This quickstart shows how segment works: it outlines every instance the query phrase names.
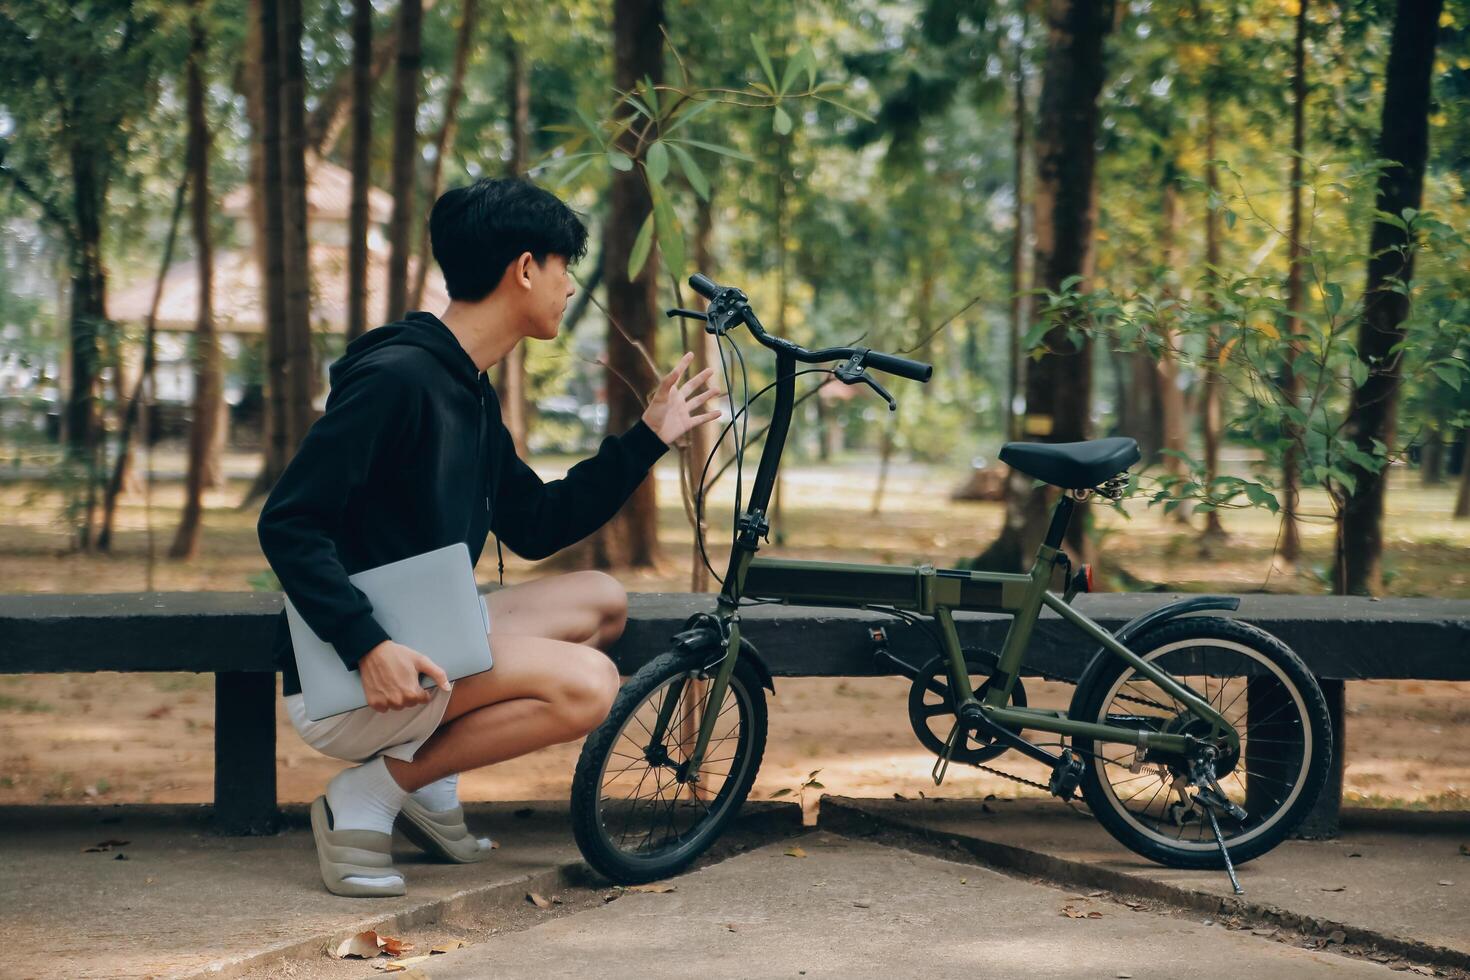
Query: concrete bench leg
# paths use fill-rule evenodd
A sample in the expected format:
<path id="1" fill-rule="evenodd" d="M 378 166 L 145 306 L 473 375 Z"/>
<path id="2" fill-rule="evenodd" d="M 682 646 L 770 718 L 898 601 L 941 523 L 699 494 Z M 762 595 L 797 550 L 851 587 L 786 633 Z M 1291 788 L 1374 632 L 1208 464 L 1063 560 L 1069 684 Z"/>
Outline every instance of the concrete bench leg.
<path id="1" fill-rule="evenodd" d="M 1342 796 L 1344 762 L 1346 754 L 1345 733 L 1345 681 L 1318 679 L 1326 700 L 1332 727 L 1333 741 L 1333 756 L 1326 781 L 1315 806 L 1293 835 L 1304 839 L 1319 839 L 1338 837 Z"/>
<path id="2" fill-rule="evenodd" d="M 1283 789 L 1299 773 L 1295 765 L 1285 765 L 1273 759 L 1269 748 L 1272 739 L 1296 739 L 1301 734 L 1294 722 L 1288 721 L 1283 689 L 1274 682 L 1252 680 L 1247 687 L 1247 723 L 1252 734 L 1263 742 L 1247 743 L 1245 764 L 1247 787 L 1245 807 L 1248 811 L 1275 805 Z M 1308 839 L 1337 837 L 1342 788 L 1344 682 L 1339 680 L 1320 680 L 1333 728 L 1334 754 L 1327 780 L 1314 806 L 1292 836 Z"/>
<path id="3" fill-rule="evenodd" d="M 266 672 L 218 672 L 216 676 L 215 709 L 215 767 L 214 822 L 220 833 L 237 836 L 274 834 L 280 826 L 277 804 L 276 759 L 275 674 Z"/>

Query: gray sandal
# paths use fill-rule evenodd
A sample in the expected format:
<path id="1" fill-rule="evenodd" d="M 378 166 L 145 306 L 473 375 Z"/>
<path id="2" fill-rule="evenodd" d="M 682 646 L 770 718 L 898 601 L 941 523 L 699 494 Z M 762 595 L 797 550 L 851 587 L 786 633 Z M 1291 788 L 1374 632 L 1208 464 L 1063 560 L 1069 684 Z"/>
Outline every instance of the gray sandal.
<path id="1" fill-rule="evenodd" d="M 481 846 L 478 838 L 471 834 L 466 825 L 462 806 L 458 805 L 449 810 L 440 812 L 427 809 L 411 797 L 406 798 L 397 820 L 397 826 L 409 840 L 426 852 L 456 863 L 474 863 L 488 858 L 492 852 L 492 846 Z"/>
<path id="2" fill-rule="evenodd" d="M 393 867 L 391 855 L 392 834 L 360 829 L 332 830 L 333 818 L 324 794 L 314 799 L 310 811 L 311 823 L 323 882 L 329 892 L 346 897 L 390 897 L 406 895 L 406 883 L 403 874 Z M 344 880 L 348 877 L 384 878 L 383 885 Z M 397 879 L 386 878 L 386 874 L 397 875 Z"/>

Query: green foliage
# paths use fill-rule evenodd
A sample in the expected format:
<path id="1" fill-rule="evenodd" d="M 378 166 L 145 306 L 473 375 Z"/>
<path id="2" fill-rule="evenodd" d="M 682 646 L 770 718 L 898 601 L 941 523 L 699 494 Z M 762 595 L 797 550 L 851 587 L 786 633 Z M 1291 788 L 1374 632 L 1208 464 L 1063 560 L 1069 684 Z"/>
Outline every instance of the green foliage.
<path id="1" fill-rule="evenodd" d="M 1202 269 L 1189 298 L 1176 297 L 1171 286 L 1120 291 L 1102 285 L 1085 291 L 1080 277 L 1068 278 L 1057 292 L 1041 291 L 1037 322 L 1025 339 L 1033 358 L 1045 354 L 1044 337 L 1058 326 L 1074 341 L 1088 338 L 1124 351 L 1146 351 L 1156 359 L 1167 354 L 1198 379 L 1212 366 L 1229 390 L 1234 411 L 1226 426 L 1262 452 L 1251 479 L 1222 474 L 1207 480 L 1205 462 L 1185 452 L 1165 450 L 1182 462 L 1183 473 L 1158 475 L 1147 495 L 1168 512 L 1191 500 L 1196 512 L 1251 506 L 1279 510 L 1278 477 L 1286 453 L 1295 452 L 1306 486 L 1321 485 L 1337 509 L 1355 489 L 1358 472 L 1377 472 L 1404 455 L 1405 448 L 1375 441 L 1370 453 L 1360 448 L 1347 426 L 1351 395 L 1374 374 L 1395 370 L 1408 393 L 1399 426 L 1412 434 L 1429 413 L 1445 428 L 1463 428 L 1470 420 L 1460 395 L 1470 369 L 1470 313 L 1463 291 L 1469 282 L 1470 238 L 1429 212 L 1407 209 L 1398 216 L 1375 211 L 1372 204 L 1384 160 L 1365 163 L 1313 163 L 1307 197 L 1310 229 L 1328 222 L 1322 212 L 1336 208 L 1404 229 L 1410 240 L 1401 257 L 1413 259 L 1426 283 L 1409 290 L 1412 302 L 1404 341 L 1393 351 L 1394 364 L 1367 361 L 1354 344 L 1363 321 L 1365 298 L 1358 284 L 1367 258 L 1360 248 L 1324 241 L 1309 231 L 1304 271 L 1308 299 L 1303 309 L 1289 309 L 1285 270 L 1252 274 L 1223 269 Z M 1235 206 L 1258 235 L 1277 234 L 1242 182 L 1216 202 L 1217 211 Z M 1205 364 L 1211 332 L 1218 336 L 1215 364 Z M 1295 371 L 1301 395 L 1291 398 L 1287 371 Z M 1404 291 L 1402 279 L 1387 288 Z"/>

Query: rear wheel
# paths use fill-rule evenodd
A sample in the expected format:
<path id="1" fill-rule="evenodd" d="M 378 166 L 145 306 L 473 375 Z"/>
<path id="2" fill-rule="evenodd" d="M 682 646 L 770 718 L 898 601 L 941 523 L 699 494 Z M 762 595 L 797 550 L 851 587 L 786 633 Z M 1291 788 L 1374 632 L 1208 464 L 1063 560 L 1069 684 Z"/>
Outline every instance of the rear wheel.
<path id="1" fill-rule="evenodd" d="M 746 658 L 737 660 L 720 705 L 708 705 L 712 676 L 702 670 L 710 657 L 669 651 L 649 662 L 622 686 L 605 721 L 587 737 L 578 762 L 571 790 L 571 814 L 575 839 L 585 859 L 596 871 L 623 885 L 665 878 L 687 867 L 717 839 L 747 797 L 762 761 L 767 729 L 766 702 L 759 675 Z M 681 774 L 694 745 L 702 718 L 711 710 L 718 714 L 697 782 L 689 782 Z M 675 699 L 664 736 L 656 742 L 651 736 L 661 709 L 669 699 Z"/>
<path id="2" fill-rule="evenodd" d="M 1298 656 L 1272 635 L 1242 622 L 1210 616 L 1179 619 L 1149 632 L 1129 646 L 1144 660 L 1156 665 L 1208 701 L 1240 735 L 1239 752 L 1221 752 L 1212 765 L 1224 796 L 1245 810 L 1243 819 L 1216 810 L 1221 832 L 1234 863 L 1246 862 L 1274 848 L 1299 824 L 1313 806 L 1326 778 L 1333 750 L 1329 714 L 1320 688 Z M 1183 868 L 1220 868 L 1224 865 L 1206 813 L 1194 802 L 1188 760 L 1126 745 L 1076 738 L 1072 746 L 1086 761 L 1080 789 L 1097 820 L 1123 845 L 1152 861 Z M 1163 733 L 1209 735 L 1211 726 L 1123 659 L 1104 652 L 1089 668 L 1075 693 L 1071 717 Z"/>

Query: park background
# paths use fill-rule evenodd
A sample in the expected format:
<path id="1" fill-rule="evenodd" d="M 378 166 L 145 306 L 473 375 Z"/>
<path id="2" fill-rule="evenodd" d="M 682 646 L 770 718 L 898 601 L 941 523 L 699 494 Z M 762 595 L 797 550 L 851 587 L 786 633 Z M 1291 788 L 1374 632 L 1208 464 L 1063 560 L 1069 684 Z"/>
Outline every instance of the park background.
<path id="1" fill-rule="evenodd" d="M 661 310 L 699 301 L 681 282 L 693 270 L 745 289 L 770 331 L 808 345 L 860 343 L 935 363 L 929 386 L 894 380 L 897 414 L 864 390 L 808 375 L 773 515 L 772 554 L 1012 568 L 1034 550 L 1041 496 L 994 461 L 1005 439 L 1134 435 L 1146 454 L 1123 505 L 1091 508 L 1068 547 L 1110 589 L 1470 597 L 1469 371 L 1470 10 L 1437 0 L 1195 0 L 1048 5 L 1027 0 L 551 2 L 532 8 L 474 0 L 220 0 L 79 4 L 38 1 L 0 11 L 0 592 L 279 589 L 254 535 L 260 504 L 327 397 L 326 371 L 349 339 L 410 309 L 443 310 L 442 282 L 426 256 L 426 208 L 441 190 L 485 175 L 525 174 L 567 198 L 593 232 L 562 334 L 491 369 L 521 451 L 548 480 L 637 417 L 657 366 L 691 349 L 741 396 L 770 381 L 770 357 L 744 337 L 745 367 Z M 205 802 L 212 796 L 212 678 L 187 673 L 0 677 L 0 802 Z M 801 788 L 863 797 L 930 792 L 929 759 L 908 729 L 903 679 L 780 679 L 757 799 Z M 664 462 L 607 530 L 543 563 L 506 555 L 506 583 L 585 566 L 608 568 L 632 591 L 707 591 L 713 582 L 698 555 L 691 490 L 712 454 L 706 537 L 713 569 L 722 569 L 736 489 L 721 420 Z M 1464 811 L 1470 770 L 1457 743 L 1470 729 L 1470 685 L 1433 682 L 1349 683 L 1348 801 Z M 558 799 L 568 791 L 575 743 L 466 775 L 464 799 Z M 280 712 L 280 800 L 310 801 L 340 764 L 306 749 Z M 1024 794 L 1016 783 L 960 772 L 943 795 Z M 1061 685 L 1042 684 L 1032 703 L 1065 703 Z M 477 577 L 498 579 L 490 547 Z"/>

